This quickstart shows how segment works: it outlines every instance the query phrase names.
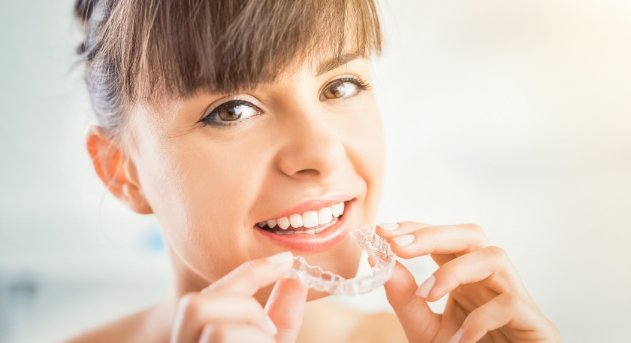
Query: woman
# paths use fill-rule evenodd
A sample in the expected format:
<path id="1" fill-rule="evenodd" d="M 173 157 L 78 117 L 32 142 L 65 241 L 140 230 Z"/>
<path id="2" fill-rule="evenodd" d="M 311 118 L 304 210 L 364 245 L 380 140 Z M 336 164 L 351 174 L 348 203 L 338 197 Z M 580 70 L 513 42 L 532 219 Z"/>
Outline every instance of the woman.
<path id="1" fill-rule="evenodd" d="M 558 341 L 558 332 L 529 296 L 503 251 L 490 245 L 476 225 L 432 225 L 406 221 L 378 226 L 378 233 L 389 242 L 397 256 L 407 259 L 430 255 L 440 267 L 430 278 L 419 284 L 405 267 L 399 263 L 384 289 L 397 317 L 385 314 L 365 315 L 314 300 L 326 296 L 306 289 L 297 280 L 285 278 L 294 254 L 305 256 L 310 263 L 347 277 L 355 274 L 361 254 L 348 237 L 348 229 L 373 221 L 381 190 L 384 151 L 381 122 L 370 86 L 370 58 L 381 51 L 381 34 L 375 5 L 371 0 L 287 1 L 242 0 L 154 1 L 101 0 L 76 2 L 76 10 L 88 33 L 79 51 L 86 61 L 86 81 L 99 124 L 88 131 L 87 145 L 96 172 L 111 193 L 139 214 L 154 214 L 160 222 L 175 273 L 175 293 L 157 305 L 79 336 L 74 342 L 218 342 L 403 341 L 420 342 L 529 341 Z M 434 314 L 426 304 L 447 295 L 449 299 L 443 314 Z"/>

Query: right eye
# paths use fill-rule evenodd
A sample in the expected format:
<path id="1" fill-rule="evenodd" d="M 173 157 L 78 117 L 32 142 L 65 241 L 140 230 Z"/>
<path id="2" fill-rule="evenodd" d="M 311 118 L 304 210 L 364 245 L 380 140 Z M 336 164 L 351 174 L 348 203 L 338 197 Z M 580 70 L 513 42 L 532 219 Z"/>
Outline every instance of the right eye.
<path id="1" fill-rule="evenodd" d="M 261 109 L 249 102 L 244 100 L 233 100 L 222 104 L 213 109 L 212 111 L 201 120 L 202 124 L 216 126 L 233 126 L 262 113 Z"/>

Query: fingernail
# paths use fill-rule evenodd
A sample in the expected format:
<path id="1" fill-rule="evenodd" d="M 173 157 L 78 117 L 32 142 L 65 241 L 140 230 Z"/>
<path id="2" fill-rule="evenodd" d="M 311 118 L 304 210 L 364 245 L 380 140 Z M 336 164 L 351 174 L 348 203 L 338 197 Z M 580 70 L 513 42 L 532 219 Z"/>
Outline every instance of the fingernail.
<path id="1" fill-rule="evenodd" d="M 392 239 L 398 246 L 406 246 L 410 244 L 415 241 L 415 236 L 411 234 L 407 234 L 405 235 L 399 236 Z"/>
<path id="2" fill-rule="evenodd" d="M 422 283 L 416 292 L 416 295 L 420 297 L 425 298 L 428 296 L 436 281 L 436 278 L 432 275 Z"/>
<path id="3" fill-rule="evenodd" d="M 274 335 L 278 334 L 277 333 L 277 328 L 273 321 L 268 317 L 266 315 L 266 326 L 267 326 L 269 331 Z"/>
<path id="4" fill-rule="evenodd" d="M 374 267 L 375 263 L 375 259 L 371 256 L 368 256 L 368 262 L 371 267 Z"/>
<path id="5" fill-rule="evenodd" d="M 454 335 L 449 341 L 449 343 L 460 343 L 462 339 L 463 335 L 463 331 L 461 327 Z"/>
<path id="6" fill-rule="evenodd" d="M 287 251 L 285 252 L 279 253 L 268 257 L 265 259 L 269 262 L 275 264 L 283 264 L 287 263 L 293 259 L 293 255 L 291 251 Z"/>
<path id="7" fill-rule="evenodd" d="M 397 228 L 398 230 L 399 224 L 397 223 L 386 223 L 382 224 L 379 224 L 377 225 L 387 231 L 395 231 Z"/>

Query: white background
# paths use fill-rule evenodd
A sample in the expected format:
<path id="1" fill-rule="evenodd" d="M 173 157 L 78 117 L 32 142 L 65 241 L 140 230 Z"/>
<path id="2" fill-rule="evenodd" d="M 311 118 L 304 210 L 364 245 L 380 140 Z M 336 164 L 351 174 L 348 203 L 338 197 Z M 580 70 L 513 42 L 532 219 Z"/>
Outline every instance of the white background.
<path id="1" fill-rule="evenodd" d="M 408 219 L 433 223 L 479 223 L 494 243 L 506 249 L 535 299 L 549 317 L 559 325 L 565 342 L 629 341 L 631 231 L 631 2 L 625 0 L 431 1 L 384 0 L 381 5 L 385 23 L 385 53 L 376 66 L 376 88 L 386 128 L 388 153 L 386 187 L 379 218 L 381 222 Z M 92 171 L 83 144 L 83 131 L 93 118 L 73 51 L 82 35 L 71 17 L 72 1 L 7 1 L 0 3 L 0 239 L 0 342 L 56 341 L 83 328 L 120 315 L 155 301 L 169 289 L 168 262 L 156 241 L 157 225 L 152 218 L 133 215 L 107 194 Z M 370 310 L 387 308 L 379 291 L 363 299 L 337 299 Z M 430 264 L 411 263 L 420 279 L 432 272 Z"/>

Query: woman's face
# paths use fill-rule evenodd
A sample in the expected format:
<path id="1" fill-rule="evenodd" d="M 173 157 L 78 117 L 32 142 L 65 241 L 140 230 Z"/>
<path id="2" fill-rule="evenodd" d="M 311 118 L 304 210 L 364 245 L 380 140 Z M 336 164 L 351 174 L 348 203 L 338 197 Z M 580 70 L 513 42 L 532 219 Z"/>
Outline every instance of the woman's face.
<path id="1" fill-rule="evenodd" d="M 243 262 L 287 250 L 306 257 L 309 262 L 348 277 L 356 272 L 360 252 L 347 234 L 351 228 L 373 221 L 380 197 L 384 152 L 381 122 L 372 91 L 363 89 L 371 80 L 369 60 L 359 57 L 351 57 L 341 66 L 333 60 L 304 63 L 288 71 L 275 81 L 238 94 L 218 94 L 200 93 L 193 97 L 151 106 L 138 106 L 133 109 L 129 121 L 128 152 L 136 167 L 142 192 L 160 222 L 177 270 L 188 279 L 206 283 L 216 280 Z M 274 229 L 257 225 L 269 220 L 277 223 Z M 344 213 L 335 220 L 339 206 L 344 203 Z"/>

